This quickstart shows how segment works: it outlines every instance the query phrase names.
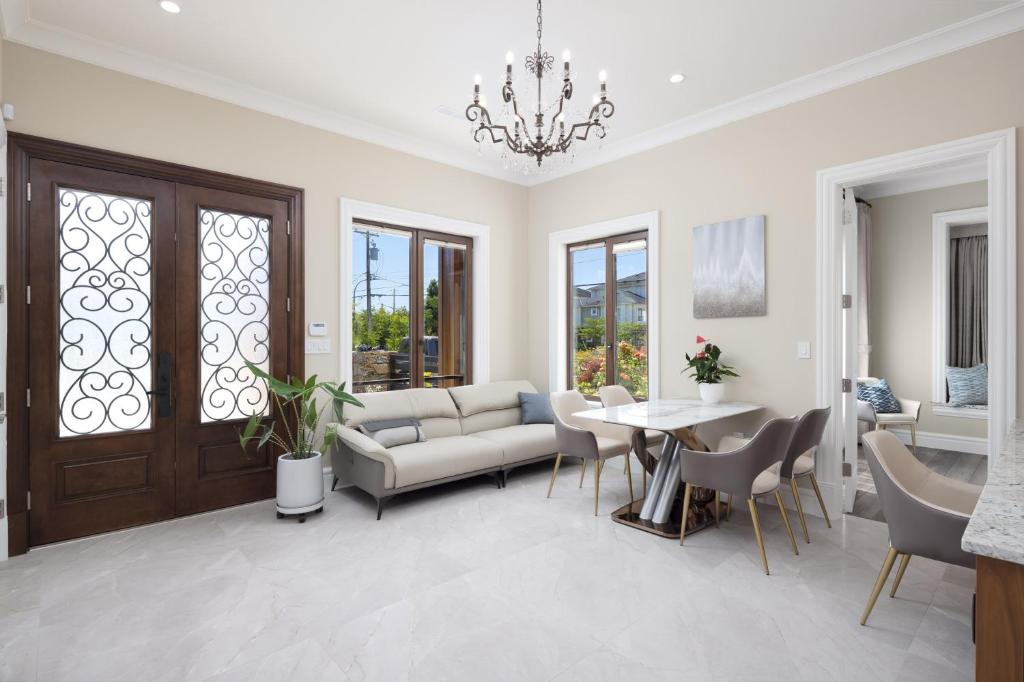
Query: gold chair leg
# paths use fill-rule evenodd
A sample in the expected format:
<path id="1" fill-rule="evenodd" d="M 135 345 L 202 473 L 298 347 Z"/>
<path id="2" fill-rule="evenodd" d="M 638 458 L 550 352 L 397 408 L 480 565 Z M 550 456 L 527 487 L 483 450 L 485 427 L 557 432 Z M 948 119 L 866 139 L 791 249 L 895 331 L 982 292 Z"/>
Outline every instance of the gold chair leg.
<path id="1" fill-rule="evenodd" d="M 629 494 L 630 504 L 632 505 L 634 501 L 633 486 L 631 470 L 630 455 L 628 452 L 626 455 L 625 468 L 625 472 L 627 480 L 627 484 L 629 489 Z"/>
<path id="2" fill-rule="evenodd" d="M 805 518 L 798 486 L 795 478 L 790 478 L 789 482 L 794 499 L 802 529 L 803 534 L 806 542 L 808 545 L 810 542 L 808 529 Z"/>
<path id="3" fill-rule="evenodd" d="M 720 527 L 720 491 L 716 490 L 715 494 L 714 507 L 714 511 L 715 523 L 716 527 Z"/>
<path id="4" fill-rule="evenodd" d="M 916 457 L 917 451 L 916 422 L 909 425 L 910 426 L 913 452 Z"/>
<path id="5" fill-rule="evenodd" d="M 731 505 L 734 494 L 730 493 L 728 499 L 726 503 L 725 517 L 726 521 L 731 520 Z"/>
<path id="6" fill-rule="evenodd" d="M 643 491 L 643 494 L 646 498 L 647 490 L 647 472 L 646 468 L 642 466 Z"/>
<path id="7" fill-rule="evenodd" d="M 686 526 L 686 522 L 688 517 L 688 512 L 690 504 L 692 490 L 692 486 L 689 482 L 685 484 L 682 511 L 682 515 L 680 525 L 680 546 L 682 546 L 684 542 Z"/>
<path id="8" fill-rule="evenodd" d="M 799 555 L 798 549 L 794 533 L 779 489 L 776 489 L 775 494 L 776 500 L 786 528 L 790 538 L 792 547 L 795 555 Z"/>
<path id="9" fill-rule="evenodd" d="M 812 472 L 808 475 L 818 500 L 822 512 L 828 528 L 832 527 L 830 520 L 815 474 Z"/>
<path id="10" fill-rule="evenodd" d="M 883 587 L 889 575 L 898 552 L 894 549 L 890 547 L 888 551 L 867 604 L 860 621 L 861 626 L 865 625 L 870 614 Z"/>
<path id="11" fill-rule="evenodd" d="M 890 592 L 890 598 L 894 598 L 908 565 L 912 555 L 904 553 L 900 555 L 900 562 L 894 581 L 894 583 Z"/>
<path id="12" fill-rule="evenodd" d="M 603 462 L 599 459 L 595 461 L 594 470 L 594 516 L 598 516 L 598 509 L 599 491 L 600 477 L 603 466 Z"/>
<path id="13" fill-rule="evenodd" d="M 578 488 L 582 488 L 582 486 L 587 466 L 587 460 L 583 458 L 582 463 L 579 485 Z"/>
<path id="14" fill-rule="evenodd" d="M 875 430 L 878 431 L 883 429 L 882 424 L 876 421 L 875 426 Z"/>
<path id="15" fill-rule="evenodd" d="M 752 520 L 765 574 L 769 576 L 769 570 L 763 536 L 756 504 L 753 498 L 748 498 L 748 506 L 751 514 Z"/>
<path id="16" fill-rule="evenodd" d="M 547 493 L 547 498 L 550 498 L 551 493 L 553 488 L 560 465 L 562 457 L 562 453 L 558 453 L 555 461 Z"/>

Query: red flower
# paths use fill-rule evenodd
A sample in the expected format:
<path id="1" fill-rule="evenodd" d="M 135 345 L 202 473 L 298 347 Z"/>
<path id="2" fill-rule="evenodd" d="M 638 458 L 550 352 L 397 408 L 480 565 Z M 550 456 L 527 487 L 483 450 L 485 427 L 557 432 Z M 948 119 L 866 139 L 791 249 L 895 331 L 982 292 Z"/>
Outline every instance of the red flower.
<path id="1" fill-rule="evenodd" d="M 706 357 L 706 353 L 704 351 L 700 351 L 696 356 L 698 359 L 702 359 Z"/>
<path id="2" fill-rule="evenodd" d="M 699 335 L 696 338 L 696 343 L 698 344 L 702 344 L 707 342 L 707 340 L 703 337 Z"/>

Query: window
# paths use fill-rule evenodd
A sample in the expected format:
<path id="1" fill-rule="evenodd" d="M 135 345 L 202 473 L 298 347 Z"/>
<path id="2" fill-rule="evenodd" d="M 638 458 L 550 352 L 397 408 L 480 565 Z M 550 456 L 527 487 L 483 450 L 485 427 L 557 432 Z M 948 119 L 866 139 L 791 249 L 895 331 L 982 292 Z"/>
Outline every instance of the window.
<path id="1" fill-rule="evenodd" d="M 635 398 L 648 397 L 647 260 L 647 232 L 643 231 L 568 245 L 568 327 L 570 343 L 568 363 L 570 388 L 575 388 L 585 395 L 596 395 L 600 386 L 616 384 L 625 386 Z"/>
<path id="2" fill-rule="evenodd" d="M 988 318 L 988 264 L 987 207 L 938 213 L 933 216 L 933 380 L 932 413 L 938 415 L 985 419 L 988 415 L 987 405 L 954 406 L 949 404 L 947 367 L 972 367 L 988 362 L 987 322 Z"/>
<path id="3" fill-rule="evenodd" d="M 470 383 L 471 359 L 470 331 L 472 239 L 423 230 L 356 221 L 352 232 L 352 386 L 355 393 L 397 390 L 413 387 L 452 387 Z"/>

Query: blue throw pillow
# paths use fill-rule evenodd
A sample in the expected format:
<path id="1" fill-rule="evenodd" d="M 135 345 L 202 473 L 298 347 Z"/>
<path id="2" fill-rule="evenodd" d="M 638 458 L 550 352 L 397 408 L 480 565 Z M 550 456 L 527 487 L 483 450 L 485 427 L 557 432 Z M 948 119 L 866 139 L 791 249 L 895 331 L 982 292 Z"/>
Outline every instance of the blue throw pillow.
<path id="1" fill-rule="evenodd" d="M 979 405 L 987 405 L 987 391 L 988 385 L 987 364 L 983 363 L 974 367 L 968 368 L 946 367 L 946 376 L 949 395 L 949 404 L 956 406 Z"/>
<path id="2" fill-rule="evenodd" d="M 858 382 L 857 391 L 857 399 L 871 403 L 874 407 L 876 413 L 881 414 L 889 414 L 901 412 L 900 404 L 893 394 L 885 379 L 882 379 L 876 383 L 869 385 Z"/>
<path id="3" fill-rule="evenodd" d="M 518 394 L 520 403 L 523 424 L 553 424 L 554 417 L 549 394 L 527 393 L 521 392 Z"/>

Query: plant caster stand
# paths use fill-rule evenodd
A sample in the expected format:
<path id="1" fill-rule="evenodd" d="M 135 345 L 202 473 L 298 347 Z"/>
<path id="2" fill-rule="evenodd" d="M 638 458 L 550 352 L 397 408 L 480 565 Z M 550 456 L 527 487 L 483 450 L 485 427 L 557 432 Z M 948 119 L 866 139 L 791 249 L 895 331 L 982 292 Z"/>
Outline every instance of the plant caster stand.
<path id="1" fill-rule="evenodd" d="M 299 523 L 305 523 L 306 519 L 310 514 L 319 513 L 323 512 L 323 506 L 324 500 L 322 497 L 321 500 L 315 504 L 304 507 L 288 508 L 276 507 L 277 516 L 278 520 L 287 517 L 296 517 Z"/>

